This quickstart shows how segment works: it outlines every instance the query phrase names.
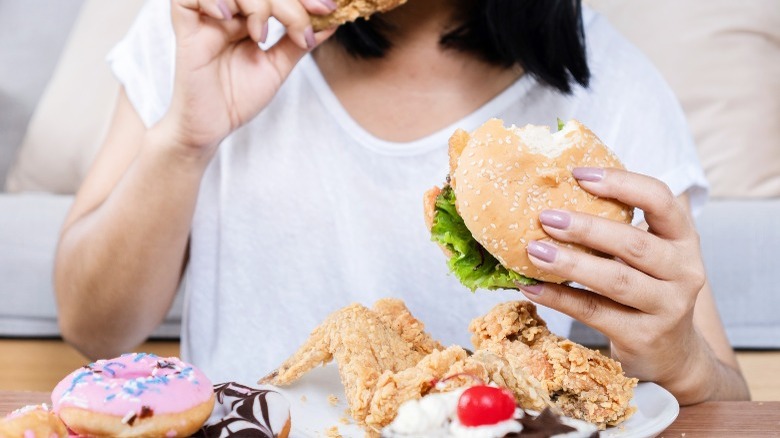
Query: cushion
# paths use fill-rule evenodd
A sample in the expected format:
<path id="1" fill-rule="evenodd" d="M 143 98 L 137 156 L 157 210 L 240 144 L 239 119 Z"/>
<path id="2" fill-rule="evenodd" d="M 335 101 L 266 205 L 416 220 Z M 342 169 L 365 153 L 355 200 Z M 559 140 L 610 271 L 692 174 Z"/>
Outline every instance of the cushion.
<path id="1" fill-rule="evenodd" d="M 126 0 L 119 2 L 100 0 L 86 0 L 83 5 L 53 76 L 36 108 L 29 125 L 15 163 L 10 171 L 6 183 L 9 192 L 38 191 L 66 194 L 75 193 L 84 177 L 98 149 L 111 117 L 119 87 L 104 59 L 108 51 L 126 32 L 144 0 Z"/>
<path id="2" fill-rule="evenodd" d="M 589 0 L 590 5 L 609 19 L 615 27 L 644 52 L 654 62 L 680 99 L 698 146 L 702 163 L 711 185 L 711 195 L 715 198 L 745 198 L 780 197 L 780 80 L 780 10 L 777 0 Z"/>
<path id="3" fill-rule="evenodd" d="M 766 200 L 743 200 L 722 200 L 708 204 L 696 220 L 701 237 L 701 246 L 708 277 L 716 299 L 727 334 L 733 346 L 739 348 L 780 348 L 780 296 L 777 292 L 780 276 L 777 259 L 777 250 L 780 246 L 780 229 L 777 225 L 777 219 L 780 215 L 780 199 Z"/>
<path id="4" fill-rule="evenodd" d="M 0 214 L 0 295 L 2 299 L 0 307 L 0 337 L 15 336 L 28 337 L 59 336 L 59 331 L 52 275 L 56 244 L 60 228 L 73 200 L 73 196 L 36 193 L 20 194 L 0 194 L 0 211 L 14 214 Z M 152 338 L 175 338 L 179 336 L 183 303 L 183 293 L 178 293 L 173 305 L 162 324 L 152 334 Z"/>
<path id="5" fill-rule="evenodd" d="M 56 65 L 60 54 L 66 42 L 66 38 L 80 10 L 81 0 L 50 0 L 31 2 L 0 2 L 0 186 L 4 182 L 10 169 L 16 158 L 31 116 Z"/>

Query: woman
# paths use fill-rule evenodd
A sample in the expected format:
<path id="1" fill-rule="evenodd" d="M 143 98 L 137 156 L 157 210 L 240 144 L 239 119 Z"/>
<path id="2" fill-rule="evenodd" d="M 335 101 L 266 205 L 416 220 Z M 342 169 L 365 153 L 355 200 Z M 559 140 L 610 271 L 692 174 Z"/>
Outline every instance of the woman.
<path id="1" fill-rule="evenodd" d="M 328 313 L 355 300 L 368 304 L 381 296 L 401 296 L 436 338 L 467 345 L 467 323 L 497 302 L 518 298 L 517 292 L 467 294 L 446 271 L 446 265 L 424 226 L 420 201 L 423 191 L 446 177 L 446 139 L 456 126 L 471 130 L 491 116 L 513 123 L 551 123 L 556 117 L 581 119 L 613 147 L 631 172 L 580 168 L 576 174 L 585 190 L 643 208 L 650 232 L 564 212 L 546 213 L 545 228 L 558 239 L 588 245 L 626 262 L 603 261 L 557 248 L 532 245 L 526 248 L 540 267 L 594 289 L 596 294 L 553 284 L 525 289 L 527 298 L 590 324 L 611 338 L 613 352 L 630 375 L 664 384 L 683 403 L 749 396 L 705 279 L 690 207 L 700 205 L 706 187 L 678 105 L 652 68 L 598 17 L 571 1 L 413 1 L 369 22 L 315 34 L 307 14 L 327 14 L 336 5 L 323 0 L 151 0 L 128 35 L 109 56 L 112 68 L 124 86 L 107 139 L 63 227 L 55 275 L 63 336 L 90 357 L 105 357 L 124 351 L 145 339 L 167 312 L 183 275 L 186 293 L 182 340 L 183 354 L 217 380 L 253 381 L 287 357 Z M 555 311 L 543 313 L 554 332 L 566 334 L 570 320 Z M 276 35 L 271 15 L 288 31 L 266 51 L 256 45 Z"/>

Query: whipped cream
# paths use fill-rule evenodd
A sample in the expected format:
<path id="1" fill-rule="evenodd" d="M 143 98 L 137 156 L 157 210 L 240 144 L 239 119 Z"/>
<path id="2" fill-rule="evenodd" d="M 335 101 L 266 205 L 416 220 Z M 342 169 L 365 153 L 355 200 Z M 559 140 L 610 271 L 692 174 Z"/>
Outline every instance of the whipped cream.
<path id="1" fill-rule="evenodd" d="M 457 417 L 457 406 L 459 398 L 466 388 L 462 388 L 454 391 L 430 394 L 418 400 L 410 400 L 402 404 L 395 419 L 383 432 L 383 436 L 393 437 L 398 436 L 452 437 L 467 438 L 486 438 L 501 437 L 512 432 L 519 432 L 522 428 L 521 424 L 512 418 L 495 424 L 472 427 L 461 424 Z"/>
<path id="2" fill-rule="evenodd" d="M 490 425 L 474 426 L 463 425 L 458 419 L 457 408 L 459 398 L 467 388 L 462 388 L 452 391 L 428 394 L 420 399 L 407 401 L 400 405 L 396 418 L 382 432 L 382 438 L 420 437 L 441 438 L 447 437 L 462 438 L 496 438 L 508 436 L 515 437 L 523 437 L 523 424 L 533 423 L 535 418 L 541 418 L 540 412 L 526 411 L 518 407 L 513 418 Z M 554 416 L 558 431 L 561 425 L 572 429 L 562 433 L 553 432 L 545 436 L 570 438 L 598 436 L 597 427 L 589 423 L 571 418 L 544 413 L 544 421 L 548 421 Z M 539 433 L 538 428 L 531 427 L 530 433 Z"/>

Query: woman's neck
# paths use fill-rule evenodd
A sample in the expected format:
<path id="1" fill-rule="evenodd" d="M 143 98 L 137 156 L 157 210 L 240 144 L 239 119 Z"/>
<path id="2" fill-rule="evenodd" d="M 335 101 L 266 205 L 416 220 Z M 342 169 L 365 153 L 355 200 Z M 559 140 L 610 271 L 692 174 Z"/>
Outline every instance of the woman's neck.
<path id="1" fill-rule="evenodd" d="M 473 54 L 444 48 L 439 43 L 441 35 L 452 26 L 452 0 L 412 1 L 382 16 L 391 27 L 391 48 L 384 57 L 376 59 L 360 59 L 350 56 L 333 40 L 327 42 L 314 52 L 314 58 L 327 82 L 348 113 L 367 131 L 384 140 L 403 142 L 418 139 L 437 131 L 465 117 L 505 89 L 520 77 L 522 72 L 519 68 L 507 69 L 486 63 Z"/>

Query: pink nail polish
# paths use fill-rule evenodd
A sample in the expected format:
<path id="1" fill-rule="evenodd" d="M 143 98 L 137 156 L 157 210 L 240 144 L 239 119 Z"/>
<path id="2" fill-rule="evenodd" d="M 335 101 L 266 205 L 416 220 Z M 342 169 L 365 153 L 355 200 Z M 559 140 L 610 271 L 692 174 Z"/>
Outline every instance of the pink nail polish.
<path id="1" fill-rule="evenodd" d="M 545 242 L 535 241 L 531 241 L 528 245 L 527 250 L 530 255 L 548 263 L 554 262 L 557 254 L 557 249 L 555 246 Z"/>
<path id="2" fill-rule="evenodd" d="M 567 229 L 571 224 L 571 217 L 569 213 L 565 211 L 559 210 L 545 210 L 540 213 L 539 219 L 541 223 L 550 227 L 563 230 Z"/>
<path id="3" fill-rule="evenodd" d="M 578 180 L 593 182 L 598 182 L 604 179 L 604 168 L 584 167 L 580 168 L 574 168 L 572 171 L 572 175 Z"/>
<path id="4" fill-rule="evenodd" d="M 538 284 L 528 285 L 523 285 L 519 284 L 517 285 L 519 289 L 520 289 L 524 292 L 529 295 L 535 296 L 539 296 L 542 293 L 543 289 L 543 284 L 541 283 L 536 283 Z"/>
<path id="5" fill-rule="evenodd" d="M 316 44 L 316 40 L 314 35 L 313 28 L 309 25 L 304 32 L 304 35 L 306 43 L 308 49 L 310 49 L 314 48 Z"/>
<path id="6" fill-rule="evenodd" d="M 222 14 L 224 20 L 229 20 L 232 18 L 232 14 L 225 2 L 224 0 L 217 0 L 217 6 Z"/>
<path id="7" fill-rule="evenodd" d="M 267 39 L 269 30 L 268 23 L 266 22 L 263 26 L 262 28 L 260 37 L 259 42 L 261 43 L 265 43 Z"/>
<path id="8" fill-rule="evenodd" d="M 337 4 L 332 0 L 320 0 L 321 3 L 331 12 L 335 11 L 337 8 Z"/>

